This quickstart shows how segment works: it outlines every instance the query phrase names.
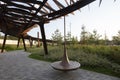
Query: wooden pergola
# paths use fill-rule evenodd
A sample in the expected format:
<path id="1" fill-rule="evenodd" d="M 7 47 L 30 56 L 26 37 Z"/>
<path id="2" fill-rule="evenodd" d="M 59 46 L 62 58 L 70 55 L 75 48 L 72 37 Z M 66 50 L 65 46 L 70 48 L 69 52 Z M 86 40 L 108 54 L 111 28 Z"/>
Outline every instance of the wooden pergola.
<path id="1" fill-rule="evenodd" d="M 33 25 L 38 24 L 40 27 L 42 39 L 44 49 L 46 56 L 48 53 L 46 41 L 46 38 L 44 28 L 44 24 L 49 23 L 50 21 L 66 15 L 70 13 L 72 14 L 72 12 L 81 8 L 96 0 L 0 0 L 0 31 L 4 33 L 5 33 L 4 41 L 2 47 L 2 53 L 4 48 L 7 35 L 16 36 L 14 37 L 22 38 L 24 45 L 25 51 L 26 49 L 24 39 L 28 39 L 31 37 L 27 35 L 27 32 L 34 27 L 33 26 Z M 101 2 L 103 0 L 100 0 L 100 4 Z"/>

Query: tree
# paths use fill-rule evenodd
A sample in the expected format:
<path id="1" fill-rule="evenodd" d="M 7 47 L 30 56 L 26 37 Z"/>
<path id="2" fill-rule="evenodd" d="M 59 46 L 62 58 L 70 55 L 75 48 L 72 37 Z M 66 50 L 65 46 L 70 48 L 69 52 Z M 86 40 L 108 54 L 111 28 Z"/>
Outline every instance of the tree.
<path id="1" fill-rule="evenodd" d="M 77 44 L 78 42 L 78 41 L 77 37 L 74 37 L 74 35 L 71 39 L 71 43 L 73 44 Z"/>
<path id="2" fill-rule="evenodd" d="M 97 30 L 93 30 L 93 36 L 94 40 L 100 40 L 98 39 L 102 36 L 97 33 Z"/>
<path id="3" fill-rule="evenodd" d="M 113 36 L 112 38 L 113 44 L 118 45 L 120 45 L 120 31 L 119 29 L 117 36 Z"/>
<path id="4" fill-rule="evenodd" d="M 71 32 L 68 32 L 66 37 L 66 41 L 71 41 Z"/>
<path id="5" fill-rule="evenodd" d="M 82 26 L 81 30 L 82 29 L 80 38 L 80 42 L 83 44 L 85 44 L 88 36 L 88 32 L 85 30 L 85 26 L 83 24 Z"/>
<path id="6" fill-rule="evenodd" d="M 99 44 L 99 38 L 102 36 L 97 33 L 97 30 L 93 30 L 93 32 L 91 33 L 85 30 L 85 26 L 83 25 L 81 29 L 82 29 L 81 34 L 80 41 L 81 39 L 80 43 L 83 44 Z"/>
<path id="7" fill-rule="evenodd" d="M 112 44 L 110 40 L 108 38 L 105 32 L 104 37 L 104 41 L 103 39 L 102 44 L 107 45 L 111 45 Z"/>
<path id="8" fill-rule="evenodd" d="M 90 42 L 91 40 L 90 44 L 99 44 L 99 38 L 102 36 L 98 34 L 97 31 L 98 30 L 93 30 L 93 33 L 90 33 L 90 35 L 88 39 Z"/>
<path id="9" fill-rule="evenodd" d="M 62 37 L 61 33 L 57 28 L 52 35 L 53 36 L 51 36 L 53 41 L 57 41 L 57 43 L 59 46 L 62 42 L 63 37 Z"/>

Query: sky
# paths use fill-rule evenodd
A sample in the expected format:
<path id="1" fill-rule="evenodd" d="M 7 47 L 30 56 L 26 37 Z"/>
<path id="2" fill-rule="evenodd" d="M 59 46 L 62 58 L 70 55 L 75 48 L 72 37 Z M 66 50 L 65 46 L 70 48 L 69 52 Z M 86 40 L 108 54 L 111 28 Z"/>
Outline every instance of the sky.
<path id="1" fill-rule="evenodd" d="M 78 39 L 79 41 L 80 37 L 81 29 L 82 25 L 84 25 L 86 29 L 86 31 L 91 32 L 91 34 L 93 30 L 96 30 L 99 35 L 102 35 L 102 37 L 100 38 L 104 39 L 105 33 L 110 41 L 112 38 L 112 36 L 116 36 L 117 35 L 119 30 L 120 30 L 120 0 L 116 0 L 116 2 L 113 1 L 115 0 L 103 0 L 101 5 L 99 7 L 99 0 L 96 0 L 96 1 L 90 4 L 88 5 L 90 6 L 86 6 L 82 8 L 81 9 L 74 12 L 74 15 L 72 14 L 67 15 L 66 18 L 66 32 L 70 31 L 71 30 L 71 32 L 72 36 L 76 36 Z M 49 22 L 51 23 L 45 24 L 44 28 L 45 27 L 46 38 L 49 39 L 51 39 L 51 35 L 53 34 L 56 29 L 60 29 L 59 30 L 63 36 L 64 32 L 63 34 L 64 28 L 64 19 L 62 16 L 61 18 L 51 21 Z M 40 31 L 39 27 L 32 29 L 28 34 L 34 37 L 37 37 L 37 32 L 41 32 Z M 70 27 L 71 25 L 71 28 Z M 41 36 L 40 37 L 41 39 Z"/>

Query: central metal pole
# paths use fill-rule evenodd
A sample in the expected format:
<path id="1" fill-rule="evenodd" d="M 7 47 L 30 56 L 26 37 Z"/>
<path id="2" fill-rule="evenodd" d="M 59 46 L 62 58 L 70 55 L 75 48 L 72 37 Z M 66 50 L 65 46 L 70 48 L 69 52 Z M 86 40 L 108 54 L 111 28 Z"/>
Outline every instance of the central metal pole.
<path id="1" fill-rule="evenodd" d="M 63 57 L 61 63 L 61 65 L 65 66 L 69 66 L 69 61 L 66 48 L 66 20 L 64 15 L 64 52 Z"/>
<path id="2" fill-rule="evenodd" d="M 79 68 L 80 67 L 80 63 L 79 63 L 75 61 L 69 61 L 66 48 L 66 24 L 65 15 L 64 18 L 64 52 L 63 56 L 62 61 L 58 61 L 51 64 L 52 67 L 57 70 L 66 71 L 75 70 Z"/>
<path id="3" fill-rule="evenodd" d="M 64 47 L 66 47 L 66 20 L 64 15 Z"/>

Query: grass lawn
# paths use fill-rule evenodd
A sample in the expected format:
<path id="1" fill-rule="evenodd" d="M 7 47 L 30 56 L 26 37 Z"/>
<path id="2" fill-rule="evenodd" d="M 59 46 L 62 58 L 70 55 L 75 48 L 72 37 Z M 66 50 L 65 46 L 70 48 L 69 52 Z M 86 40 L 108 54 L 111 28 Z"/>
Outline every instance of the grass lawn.
<path id="1" fill-rule="evenodd" d="M 19 46 L 19 47 L 18 49 L 16 45 L 5 45 L 5 49 L 3 50 L 7 51 L 20 50 L 24 49 L 24 47 L 23 46 Z M 2 45 L 0 43 L 0 49 L 2 49 Z"/>
<path id="2" fill-rule="evenodd" d="M 70 60 L 72 60 L 77 61 L 81 63 L 81 67 L 80 68 L 89 70 L 97 72 L 102 73 L 109 75 L 116 76 L 116 77 L 120 77 L 120 46 L 110 46 L 96 45 L 98 46 L 94 45 L 70 45 L 72 46 L 67 46 L 67 52 Z M 28 57 L 36 59 L 41 60 L 52 62 L 61 60 L 63 53 L 63 47 L 61 46 L 49 46 L 48 48 L 49 56 L 48 54 L 45 58 L 44 53 L 44 51 L 42 47 L 40 48 L 30 48 L 29 47 L 28 52 L 33 53 Z"/>

